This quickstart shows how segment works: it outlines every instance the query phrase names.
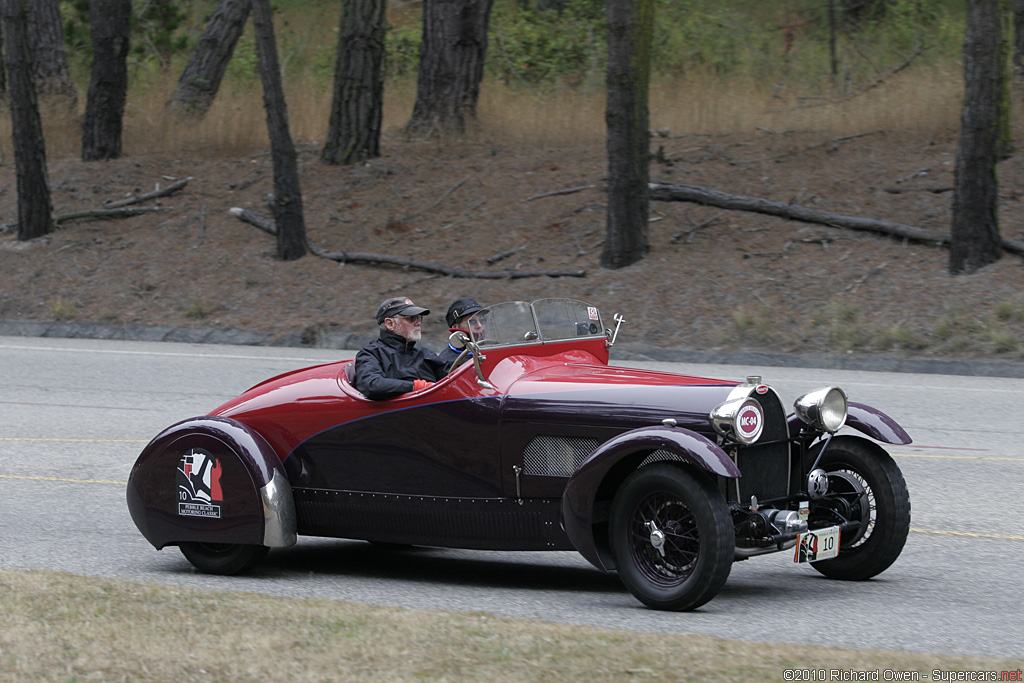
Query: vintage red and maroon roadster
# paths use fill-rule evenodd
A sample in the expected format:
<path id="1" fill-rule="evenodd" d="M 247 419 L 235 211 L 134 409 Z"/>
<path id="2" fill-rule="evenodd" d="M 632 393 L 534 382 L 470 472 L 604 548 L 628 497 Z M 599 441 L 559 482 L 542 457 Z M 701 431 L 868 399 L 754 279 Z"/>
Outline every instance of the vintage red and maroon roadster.
<path id="1" fill-rule="evenodd" d="M 156 549 L 175 544 L 197 569 L 228 575 L 252 569 L 270 548 L 293 545 L 298 535 L 361 539 L 373 542 L 481 549 L 575 550 L 600 570 L 617 572 L 628 589 L 647 606 L 668 610 L 692 610 L 714 597 L 726 581 L 734 561 L 783 550 L 835 579 L 863 580 L 886 570 L 900 554 L 909 531 L 910 505 L 906 484 L 895 462 L 877 443 L 908 444 L 911 438 L 894 420 L 873 407 L 850 402 L 839 387 L 824 387 L 798 397 L 789 416 L 776 391 L 756 377 L 737 382 L 609 366 L 609 349 L 619 332 L 606 329 L 597 308 L 568 298 L 498 304 L 477 313 L 483 329 L 452 335 L 465 349 L 462 362 L 443 380 L 423 390 L 382 401 L 367 400 L 350 384 L 351 360 L 294 371 L 263 382 L 206 415 L 168 427 L 143 450 L 130 475 L 126 496 L 133 521 Z"/>

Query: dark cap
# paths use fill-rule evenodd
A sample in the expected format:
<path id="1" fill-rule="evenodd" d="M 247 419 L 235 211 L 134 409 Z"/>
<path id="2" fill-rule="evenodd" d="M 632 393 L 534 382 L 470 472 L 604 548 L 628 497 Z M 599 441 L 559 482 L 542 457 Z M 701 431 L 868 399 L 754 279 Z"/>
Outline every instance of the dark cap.
<path id="1" fill-rule="evenodd" d="M 384 300 L 378 307 L 376 315 L 376 320 L 378 324 L 382 324 L 386 318 L 390 318 L 399 315 L 411 316 L 414 315 L 429 315 L 429 309 L 423 308 L 415 305 L 410 298 L 402 297 L 397 297 Z"/>
<path id="2" fill-rule="evenodd" d="M 447 312 L 446 316 L 446 320 L 449 327 L 453 327 L 459 319 L 477 312 L 484 309 L 475 299 L 468 297 L 460 297 L 452 303 Z"/>

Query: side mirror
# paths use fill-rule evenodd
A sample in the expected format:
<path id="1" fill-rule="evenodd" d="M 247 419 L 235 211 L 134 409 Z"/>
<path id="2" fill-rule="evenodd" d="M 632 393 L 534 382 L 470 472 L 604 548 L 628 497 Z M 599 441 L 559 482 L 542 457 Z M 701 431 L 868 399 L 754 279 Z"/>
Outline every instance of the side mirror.
<path id="1" fill-rule="evenodd" d="M 464 332 L 460 330 L 455 330 L 449 337 L 449 344 L 458 351 L 464 349 L 469 341 L 468 335 Z"/>

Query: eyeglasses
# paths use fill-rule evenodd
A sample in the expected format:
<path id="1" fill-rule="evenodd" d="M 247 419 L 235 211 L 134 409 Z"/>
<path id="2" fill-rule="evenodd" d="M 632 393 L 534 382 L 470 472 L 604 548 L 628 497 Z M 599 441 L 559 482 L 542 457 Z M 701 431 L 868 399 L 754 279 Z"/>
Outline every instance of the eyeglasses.
<path id="1" fill-rule="evenodd" d="M 395 316 L 398 317 L 403 318 L 411 322 L 419 322 L 423 319 L 421 314 L 411 315 L 412 316 L 401 315 Z"/>

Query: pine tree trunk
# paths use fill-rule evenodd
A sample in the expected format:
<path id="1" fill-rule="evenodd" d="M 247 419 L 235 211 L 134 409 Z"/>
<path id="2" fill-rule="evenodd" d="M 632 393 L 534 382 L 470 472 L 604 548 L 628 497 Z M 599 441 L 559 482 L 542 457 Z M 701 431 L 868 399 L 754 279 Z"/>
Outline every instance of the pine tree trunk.
<path id="1" fill-rule="evenodd" d="M 487 33 L 493 0 L 423 0 L 423 27 L 416 100 L 407 131 L 416 134 L 458 134 L 464 131 L 468 123 L 475 121 L 487 44 Z"/>
<path id="2" fill-rule="evenodd" d="M 1014 44 L 1012 62 L 1013 62 L 1015 74 L 1018 79 L 1024 80 L 1024 0 L 1013 0 L 1013 8 Z"/>
<path id="3" fill-rule="evenodd" d="M 383 101 L 383 74 L 385 47 L 385 0 L 353 0 L 342 4 L 338 38 L 333 100 L 327 136 L 322 153 L 323 161 L 330 164 L 350 164 L 380 156 L 380 144 Z"/>
<path id="4" fill-rule="evenodd" d="M 127 89 L 127 59 L 128 55 L 131 13 L 131 0 L 90 0 L 90 23 L 93 51 L 93 62 L 83 126 L 82 157 L 84 161 L 112 159 L 121 157 L 123 121 Z"/>
<path id="5" fill-rule="evenodd" d="M 29 5 L 29 23 L 31 38 L 33 69 L 33 77 L 38 99 L 44 102 L 49 102 L 76 113 L 77 107 L 78 95 L 69 73 L 64 42 L 63 25 L 60 11 L 59 0 L 33 0 Z"/>
<path id="6" fill-rule="evenodd" d="M 28 0 L 2 0 L 2 20 L 6 46 L 6 66 L 10 87 L 11 132 L 16 166 L 18 209 L 18 240 L 29 240 L 53 231 L 52 205 L 48 182 L 45 146 L 32 75 L 32 63 L 29 44 Z"/>
<path id="7" fill-rule="evenodd" d="M 949 269 L 951 273 L 972 272 L 999 259 L 1003 255 L 997 213 L 998 191 L 996 166 L 1001 128 L 999 116 L 1006 82 L 999 74 L 1004 73 L 1000 43 L 1002 35 L 1000 0 L 967 0 L 968 13 L 963 53 L 965 85 L 960 137 L 956 161 Z"/>
<path id="8" fill-rule="evenodd" d="M 273 14 L 268 0 L 253 0 L 252 7 L 264 100 L 274 173 L 274 193 L 272 205 L 277 231 L 277 257 L 283 260 L 295 260 L 306 254 L 307 247 L 296 153 L 290 134 L 273 24 Z"/>
<path id="9" fill-rule="evenodd" d="M 198 117 L 203 117 L 212 105 L 224 75 L 252 8 L 251 0 L 221 0 L 209 20 L 190 60 L 182 74 L 168 104 L 169 108 L 182 114 Z"/>
<path id="10" fill-rule="evenodd" d="M 648 100 L 651 46 L 653 33 L 653 0 L 607 0 L 608 37 L 607 103 L 606 108 L 608 175 L 607 235 L 601 259 L 602 265 L 611 268 L 620 268 L 641 260 L 649 249 L 647 226 L 649 211 L 649 117 Z"/>
<path id="11" fill-rule="evenodd" d="M 0 19 L 0 104 L 5 103 L 7 98 L 7 85 L 6 68 L 2 68 L 5 63 L 5 57 L 3 33 L 4 33 L 2 19 Z"/>

